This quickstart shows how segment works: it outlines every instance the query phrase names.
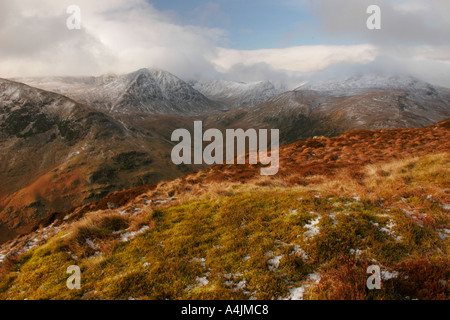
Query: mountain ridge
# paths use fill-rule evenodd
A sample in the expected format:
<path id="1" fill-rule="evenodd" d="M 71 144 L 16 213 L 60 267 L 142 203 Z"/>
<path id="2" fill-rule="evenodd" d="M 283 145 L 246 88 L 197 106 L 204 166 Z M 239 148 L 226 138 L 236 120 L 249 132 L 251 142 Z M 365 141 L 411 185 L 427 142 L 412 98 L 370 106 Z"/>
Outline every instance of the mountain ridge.
<path id="1" fill-rule="evenodd" d="M 261 103 L 281 92 L 281 90 L 276 88 L 270 81 L 261 81 L 249 83 L 238 82 L 222 80 L 205 80 L 203 81 L 193 81 L 192 86 L 197 90 L 212 100 L 224 105 L 229 109 L 243 108 Z"/>
<path id="2" fill-rule="evenodd" d="M 406 127 L 424 127 L 450 117 L 450 91 L 445 88 L 436 87 L 424 82 L 418 82 L 420 88 L 408 89 L 408 86 L 396 89 L 373 88 L 373 81 L 354 87 L 355 81 L 351 81 L 344 85 L 340 82 L 331 81 L 334 86 L 324 85 L 317 87 L 304 85 L 292 91 L 282 93 L 258 105 L 242 109 L 229 111 L 219 115 L 213 115 L 207 119 L 207 126 L 212 127 L 218 123 L 222 128 L 228 127 L 237 128 L 283 128 L 281 140 L 286 144 L 312 136 L 333 136 L 341 134 L 346 131 L 358 129 L 390 129 Z M 375 78 L 379 81 L 384 78 Z"/>
<path id="3" fill-rule="evenodd" d="M 361 88 L 397 89 L 411 89 L 415 90 L 420 89 L 427 89 L 434 86 L 413 76 L 409 75 L 391 75 L 365 74 L 357 73 L 351 76 L 340 78 L 331 78 L 327 80 L 313 80 L 303 84 L 295 89 L 293 91 L 302 90 L 327 91 Z"/>
<path id="4" fill-rule="evenodd" d="M 169 115 L 192 116 L 221 111 L 222 107 L 211 101 L 184 81 L 166 71 L 154 68 L 143 68 L 136 71 L 122 75 L 104 75 L 97 77 L 67 77 L 45 78 L 30 78 L 16 79 L 41 88 L 59 93 L 77 101 L 93 106 L 102 111 L 117 113 L 139 113 Z"/>

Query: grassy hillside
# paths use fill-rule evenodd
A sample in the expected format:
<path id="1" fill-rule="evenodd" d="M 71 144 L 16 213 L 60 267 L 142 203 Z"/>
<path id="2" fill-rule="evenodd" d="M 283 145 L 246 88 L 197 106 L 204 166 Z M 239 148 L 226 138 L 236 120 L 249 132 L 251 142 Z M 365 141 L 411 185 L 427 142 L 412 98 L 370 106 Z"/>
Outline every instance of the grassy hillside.
<path id="1" fill-rule="evenodd" d="M 208 171 L 214 175 L 214 169 L 160 184 L 155 189 L 145 192 L 119 208 L 95 210 L 85 213 L 80 220 L 76 211 L 27 237 L 8 244 L 0 253 L 5 255 L 0 275 L 0 299 L 299 299 L 450 299 L 450 221 L 449 217 L 450 159 L 448 152 L 431 154 L 361 165 L 356 173 L 347 166 L 337 167 L 333 174 L 315 174 L 298 184 L 285 175 L 274 178 L 252 178 L 245 182 L 212 179 L 207 182 Z M 381 266 L 383 280 L 381 290 L 366 289 L 367 267 L 374 264 Z M 75 264 L 81 267 L 82 283 L 80 290 L 67 290 L 67 267 Z M 22 254 L 6 256 L 6 251 L 13 248 Z"/>

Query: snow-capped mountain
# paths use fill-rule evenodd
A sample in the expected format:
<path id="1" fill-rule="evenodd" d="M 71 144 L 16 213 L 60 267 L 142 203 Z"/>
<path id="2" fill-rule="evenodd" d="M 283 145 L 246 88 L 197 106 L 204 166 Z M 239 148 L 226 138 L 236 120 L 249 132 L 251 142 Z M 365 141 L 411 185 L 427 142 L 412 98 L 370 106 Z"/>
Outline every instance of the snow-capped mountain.
<path id="1" fill-rule="evenodd" d="M 296 91 L 309 90 L 323 92 L 332 95 L 347 95 L 359 94 L 369 89 L 372 90 L 376 89 L 395 90 L 405 90 L 411 92 L 418 90 L 435 90 L 435 88 L 430 84 L 408 75 L 389 75 L 387 76 L 371 74 L 360 74 L 344 78 L 339 78 L 323 80 L 314 80 L 307 82 L 294 90 Z"/>
<path id="2" fill-rule="evenodd" d="M 386 77 L 370 75 L 352 77 L 340 80 L 330 80 L 318 82 L 310 82 L 292 91 L 283 93 L 272 98 L 261 104 L 240 110 L 233 110 L 218 116 L 209 117 L 208 125 L 213 126 L 215 122 L 227 127 L 240 128 L 259 127 L 280 129 L 281 139 L 288 143 L 318 135 L 333 136 L 338 135 L 346 131 L 358 129 L 389 129 L 413 127 L 424 127 L 443 120 L 450 117 L 450 89 L 437 87 L 410 76 L 392 76 Z"/>
<path id="3" fill-rule="evenodd" d="M 229 109 L 242 108 L 261 103 L 281 92 L 275 88 L 275 87 L 270 81 L 263 81 L 248 83 L 237 82 L 222 80 L 211 80 L 209 81 L 198 81 L 192 83 L 194 89 L 196 89 L 210 99 L 218 103 L 222 104 Z"/>
<path id="4" fill-rule="evenodd" d="M 39 88 L 63 94 L 75 100 L 95 107 L 100 110 L 113 113 L 126 114 L 134 113 L 161 114 L 187 116 L 200 115 L 221 110 L 221 106 L 207 98 L 188 84 L 170 73 L 162 70 L 154 69 L 142 69 L 122 76 L 113 75 L 106 75 L 98 77 L 77 77 L 23 78 L 17 80 Z"/>

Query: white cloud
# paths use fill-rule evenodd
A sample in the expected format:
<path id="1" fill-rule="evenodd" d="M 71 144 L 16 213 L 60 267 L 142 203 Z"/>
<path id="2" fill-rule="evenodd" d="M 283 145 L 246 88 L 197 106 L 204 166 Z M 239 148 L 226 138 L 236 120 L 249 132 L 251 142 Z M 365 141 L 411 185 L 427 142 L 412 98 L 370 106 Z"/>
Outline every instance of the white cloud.
<path id="1" fill-rule="evenodd" d="M 331 64 L 345 62 L 363 63 L 372 61 L 375 57 L 377 53 L 376 48 L 370 45 L 334 46 L 317 45 L 315 46 L 303 46 L 278 49 L 246 50 L 234 50 L 221 48 L 218 52 L 217 58 L 214 61 L 220 71 L 227 72 L 233 65 L 241 63 L 248 66 L 253 64 L 266 63 L 275 69 L 279 69 L 291 71 L 310 72 L 320 70 L 325 68 Z"/>
<path id="2" fill-rule="evenodd" d="M 343 79 L 358 74 L 399 75 L 410 75 L 431 83 L 437 85 L 445 86 L 450 88 L 450 61 L 445 62 L 441 61 L 432 60 L 418 54 L 414 55 L 410 58 L 405 58 L 401 56 L 396 56 L 392 54 L 380 54 L 372 61 L 368 63 L 352 63 L 344 62 L 331 65 L 322 71 L 308 75 L 308 79 L 325 80 L 330 79 Z"/>
<path id="3" fill-rule="evenodd" d="M 10 77 L 56 75 L 96 75 L 109 72 L 124 73 L 147 67 L 156 67 L 167 70 L 186 80 L 194 78 L 226 78 L 230 80 L 247 81 L 269 80 L 294 85 L 302 79 L 303 74 L 331 68 L 335 65 L 344 66 L 351 70 L 351 66 L 376 65 L 412 73 L 434 83 L 450 86 L 449 74 L 450 68 L 450 20 L 445 16 L 450 8 L 450 1 L 436 0 L 393 1 L 379 0 L 375 1 L 381 5 L 383 19 L 381 32 L 371 34 L 365 27 L 365 5 L 374 1 L 361 0 L 303 1 L 310 4 L 318 20 L 319 30 L 336 39 L 342 36 L 355 36 L 363 44 L 302 46 L 277 49 L 243 50 L 227 49 L 228 33 L 223 29 L 181 24 L 177 13 L 160 11 L 144 0 L 40 0 L 24 0 L 10 1 L 0 0 L 0 77 Z M 225 27 L 229 22 L 229 17 L 223 14 L 217 4 L 208 3 L 194 11 L 195 18 L 208 22 L 217 14 Z M 67 7 L 74 4 L 81 8 L 82 29 L 70 31 L 66 27 Z"/>
<path id="4" fill-rule="evenodd" d="M 42 1 L 20 0 L 16 2 L 1 2 L 2 16 L 6 11 L 9 18 L 0 23 L 0 68 L 2 77 L 69 74 L 74 75 L 96 74 L 106 72 L 129 72 L 144 67 L 154 66 L 171 71 L 181 76 L 200 70 L 204 73 L 216 74 L 210 62 L 216 51 L 216 44 L 221 42 L 227 33 L 220 29 L 178 25 L 171 15 L 156 10 L 148 2 L 141 0 L 90 1 L 86 0 L 70 1 Z M 65 21 L 69 16 L 65 11 L 70 4 L 77 4 L 81 8 L 82 30 L 67 30 Z"/>

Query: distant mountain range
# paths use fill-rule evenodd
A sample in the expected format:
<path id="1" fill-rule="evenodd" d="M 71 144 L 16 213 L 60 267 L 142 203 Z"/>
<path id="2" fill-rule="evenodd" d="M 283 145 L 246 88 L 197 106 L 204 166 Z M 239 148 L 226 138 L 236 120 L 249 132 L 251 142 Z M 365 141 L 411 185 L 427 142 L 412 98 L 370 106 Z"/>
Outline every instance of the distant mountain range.
<path id="1" fill-rule="evenodd" d="M 438 87 L 409 76 L 394 76 L 390 77 L 370 76 L 355 76 L 347 79 L 309 82 L 294 90 L 280 94 L 260 104 L 243 109 L 235 110 L 208 118 L 208 126 L 213 127 L 220 123 L 222 128 L 279 128 L 283 142 L 288 143 L 305 139 L 311 136 L 335 136 L 350 130 L 361 129 L 389 129 L 413 127 L 418 128 L 427 126 L 450 117 L 450 89 Z"/>
<path id="2" fill-rule="evenodd" d="M 263 81 L 247 83 L 219 80 L 190 81 L 185 82 L 168 72 L 156 69 L 141 69 L 137 71 L 123 75 L 108 74 L 96 77 L 51 77 L 17 78 L 12 80 L 25 83 L 34 87 L 62 94 L 81 102 L 94 106 L 102 110 L 115 113 L 138 112 L 164 114 L 174 114 L 183 116 L 198 115 L 212 112 L 245 107 L 261 103 L 283 91 L 268 81 Z"/>
<path id="3" fill-rule="evenodd" d="M 115 75 L 108 75 L 90 78 L 82 77 L 39 78 L 23 79 L 15 79 L 24 82 L 30 85 L 62 94 L 75 100 L 92 106 L 102 111 L 121 114 L 139 113 L 186 116 L 192 116 L 221 111 L 222 107 L 207 98 L 202 94 L 180 79 L 168 72 L 155 69 L 141 69 L 135 72 L 119 76 Z"/>

